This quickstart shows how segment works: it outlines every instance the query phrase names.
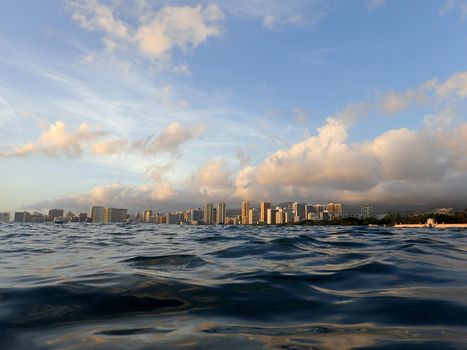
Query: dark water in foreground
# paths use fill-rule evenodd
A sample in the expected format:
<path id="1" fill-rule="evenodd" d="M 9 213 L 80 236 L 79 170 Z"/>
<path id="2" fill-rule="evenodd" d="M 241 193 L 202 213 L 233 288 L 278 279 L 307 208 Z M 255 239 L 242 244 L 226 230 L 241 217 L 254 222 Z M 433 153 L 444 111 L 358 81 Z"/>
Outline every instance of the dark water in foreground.
<path id="1" fill-rule="evenodd" d="M 49 225 L 0 225 L 0 349 L 7 349 L 237 349 L 467 349 L 467 230 L 455 229 L 446 230 L 339 227 L 193 227 L 154 225 L 95 226 L 74 224 Z"/>

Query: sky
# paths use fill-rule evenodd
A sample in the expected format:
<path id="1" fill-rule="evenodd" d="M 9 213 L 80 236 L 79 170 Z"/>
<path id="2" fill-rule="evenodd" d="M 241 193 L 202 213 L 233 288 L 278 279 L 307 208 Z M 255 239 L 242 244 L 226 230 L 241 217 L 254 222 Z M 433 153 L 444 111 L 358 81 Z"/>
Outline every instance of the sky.
<path id="1" fill-rule="evenodd" d="M 121 207 L 137 210 L 148 208 L 160 211 L 202 206 L 205 201 L 224 201 L 235 207 L 243 200 L 280 202 L 285 201 L 362 203 L 467 205 L 467 0 L 270 0 L 194 1 L 95 0 L 3 0 L 0 5 L 0 211 L 27 210 L 43 211 L 55 207 L 83 211 L 94 205 Z"/>

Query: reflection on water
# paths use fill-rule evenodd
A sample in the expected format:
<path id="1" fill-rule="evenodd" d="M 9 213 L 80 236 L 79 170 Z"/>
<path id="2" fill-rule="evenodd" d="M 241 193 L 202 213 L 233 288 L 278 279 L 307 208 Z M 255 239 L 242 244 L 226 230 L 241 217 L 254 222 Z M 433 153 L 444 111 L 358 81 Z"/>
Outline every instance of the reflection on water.
<path id="1" fill-rule="evenodd" d="M 397 230 L 390 228 L 308 227 L 221 227 L 146 225 L 111 225 L 107 226 L 46 224 L 42 225 L 1 225 L 0 233 L 0 348 L 5 349 L 150 349 L 154 348 L 295 349 L 452 349 L 467 348 L 467 230 Z"/>

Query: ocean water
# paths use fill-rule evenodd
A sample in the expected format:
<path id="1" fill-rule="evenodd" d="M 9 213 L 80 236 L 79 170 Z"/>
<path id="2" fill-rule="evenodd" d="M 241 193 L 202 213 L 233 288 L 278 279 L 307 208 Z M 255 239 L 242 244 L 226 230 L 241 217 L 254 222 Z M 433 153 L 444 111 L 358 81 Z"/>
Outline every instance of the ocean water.
<path id="1" fill-rule="evenodd" d="M 467 349 L 467 230 L 404 229 L 363 227 L 277 227 L 138 225 L 31 224 L 27 225 L 0 225 L 0 349 L 322 349 Z"/>

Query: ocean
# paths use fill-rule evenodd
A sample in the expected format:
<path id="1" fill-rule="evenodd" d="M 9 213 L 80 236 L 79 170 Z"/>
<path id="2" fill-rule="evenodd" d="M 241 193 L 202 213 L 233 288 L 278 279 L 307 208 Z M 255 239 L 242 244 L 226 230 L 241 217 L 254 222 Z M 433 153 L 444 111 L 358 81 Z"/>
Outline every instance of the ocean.
<path id="1" fill-rule="evenodd" d="M 0 349 L 354 349 L 467 349 L 467 229 L 397 229 L 386 227 L 288 226 L 213 226 L 51 224 L 0 224 Z"/>

